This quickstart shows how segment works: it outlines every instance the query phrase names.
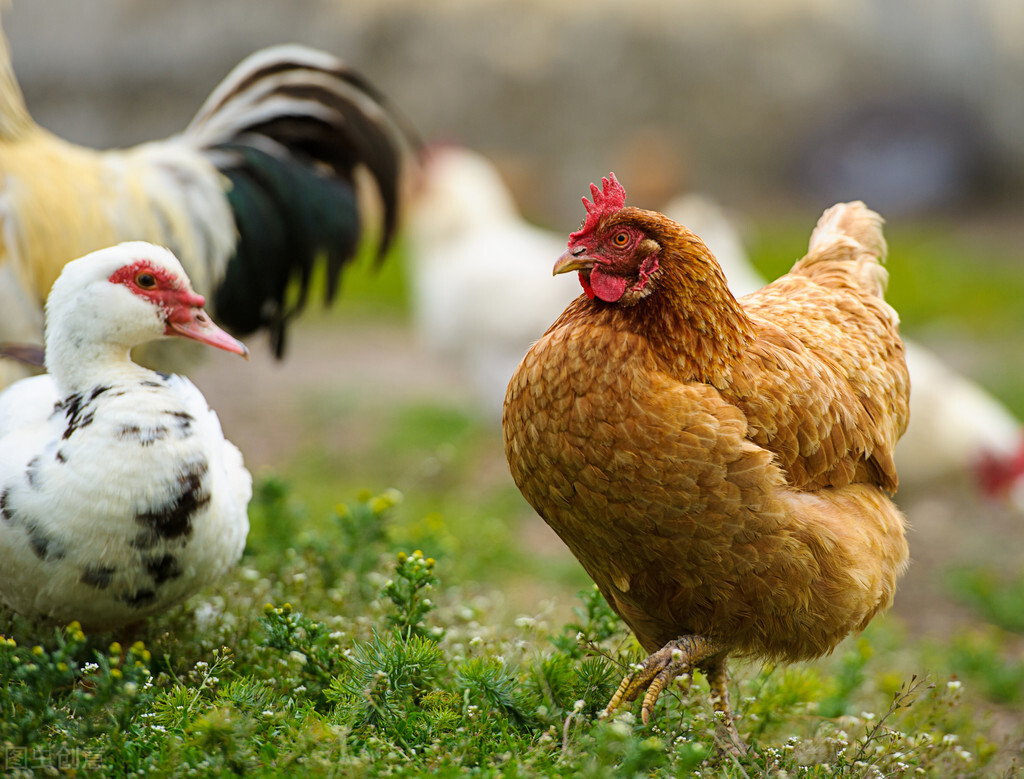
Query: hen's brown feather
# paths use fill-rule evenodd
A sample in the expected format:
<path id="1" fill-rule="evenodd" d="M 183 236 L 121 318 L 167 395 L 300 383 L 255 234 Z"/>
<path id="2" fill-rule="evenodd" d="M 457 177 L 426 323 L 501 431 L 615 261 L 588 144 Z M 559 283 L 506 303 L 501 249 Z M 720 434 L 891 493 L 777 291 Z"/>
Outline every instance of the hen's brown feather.
<path id="1" fill-rule="evenodd" d="M 638 224 L 663 247 L 652 293 L 627 306 L 579 297 L 531 349 L 509 384 L 503 419 L 506 453 L 513 477 L 528 500 L 562 538 L 650 653 L 682 635 L 704 635 L 731 652 L 788 661 L 820 656 L 889 605 L 907 558 L 903 516 L 884 493 L 897 487 L 891 452 L 907 421 L 908 382 L 895 312 L 879 297 L 884 286 L 880 219 L 861 204 L 846 204 L 826 213 L 813 237 L 809 254 L 776 283 L 737 302 L 728 292 L 720 270 L 698 238 L 656 213 L 624 208 L 605 222 Z"/>

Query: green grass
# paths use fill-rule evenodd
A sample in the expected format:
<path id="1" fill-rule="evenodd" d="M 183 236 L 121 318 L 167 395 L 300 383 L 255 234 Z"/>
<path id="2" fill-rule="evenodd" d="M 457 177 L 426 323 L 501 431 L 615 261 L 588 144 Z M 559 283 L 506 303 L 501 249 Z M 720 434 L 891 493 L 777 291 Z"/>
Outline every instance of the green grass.
<path id="1" fill-rule="evenodd" d="M 899 645 L 883 621 L 821 663 L 774 668 L 736 665 L 734 699 L 741 729 L 754 749 L 741 760 L 716 756 L 714 724 L 700 677 L 690 692 L 668 691 L 650 728 L 641 726 L 628 711 L 607 722 L 598 716 L 628 664 L 639 657 L 635 644 L 592 586 L 579 592 L 571 621 L 550 624 L 543 613 L 522 613 L 510 622 L 491 619 L 495 595 L 468 582 L 447 583 L 449 566 L 418 550 L 395 550 L 401 504 L 392 492 L 337 507 L 318 533 L 301 532 L 285 550 L 253 544 L 230 579 L 214 592 L 152 621 L 130 647 L 109 643 L 111 637 L 85 636 L 77 626 L 43 633 L 14 617 L 3 628 L 12 638 L 0 643 L 0 739 L 6 746 L 6 769 L 14 773 L 44 764 L 89 775 L 206 776 L 231 774 L 345 776 L 676 776 L 699 770 L 703 776 L 800 775 L 810 776 L 987 775 L 997 750 L 981 728 L 961 683 L 946 676 L 919 677 L 874 648 Z M 304 521 L 305 514 L 279 480 L 259 485 L 253 521 L 281 520 L 291 527 Z"/>
<path id="2" fill-rule="evenodd" d="M 951 635 L 915 636 L 896 617 L 883 618 L 818 662 L 774 667 L 733 664 L 732 701 L 752 753 L 740 760 L 718 757 L 706 683 L 699 675 L 688 693 L 674 687 L 663 696 L 650 726 L 640 725 L 635 708 L 608 721 L 597 716 L 640 649 L 557 540 L 531 541 L 538 522 L 495 462 L 501 434 L 455 403 L 415 401 L 396 406 L 382 400 L 310 389 L 298 418 L 307 442 L 296 455 L 258 477 L 248 547 L 238 567 L 223 582 L 129 635 L 83 635 L 77 627 L 43 628 L 7 614 L 0 616 L 0 761 L 11 776 L 288 776 L 731 777 L 1012 776 L 1024 731 L 1024 660 L 1020 638 L 1024 593 L 1019 577 L 977 566 L 948 565 L 947 589 L 970 615 Z M 1017 305 L 1024 279 L 1010 248 L 928 226 L 890 226 L 892 296 L 909 330 L 925 330 L 940 315 L 969 337 L 1001 343 L 1024 331 L 1024 310 Z M 320 327 L 359 318 L 402 321 L 407 297 L 400 254 L 376 272 L 364 261 L 348 275 L 335 312 L 310 311 L 304 322 Z M 760 228 L 754 258 L 768 277 L 784 271 L 806 242 L 807 227 L 775 223 Z M 1004 395 L 1021 412 L 1024 399 L 1008 377 Z M 349 434 L 340 445 L 329 437 L 338 424 Z"/>

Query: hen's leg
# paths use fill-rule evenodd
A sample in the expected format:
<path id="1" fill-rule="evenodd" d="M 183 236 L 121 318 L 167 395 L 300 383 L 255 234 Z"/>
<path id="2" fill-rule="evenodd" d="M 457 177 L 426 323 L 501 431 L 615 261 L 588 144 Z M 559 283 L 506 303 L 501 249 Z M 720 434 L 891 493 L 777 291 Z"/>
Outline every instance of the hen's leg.
<path id="1" fill-rule="evenodd" d="M 720 745 L 725 751 L 738 757 L 747 754 L 747 747 L 740 737 L 735 726 L 728 693 L 728 675 L 726 654 L 722 653 L 705 662 L 701 667 L 707 678 L 710 689 L 710 701 L 716 714 L 716 735 Z"/>
<path id="2" fill-rule="evenodd" d="M 716 643 L 704 637 L 692 635 L 681 637 L 670 642 L 644 660 L 637 671 L 626 676 L 605 710 L 606 716 L 614 713 L 622 703 L 635 700 L 641 691 L 646 690 L 641 709 L 643 723 L 647 725 L 651 713 L 661 693 L 676 678 L 685 674 L 692 674 L 693 668 L 721 655 L 723 669 L 726 650 Z"/>

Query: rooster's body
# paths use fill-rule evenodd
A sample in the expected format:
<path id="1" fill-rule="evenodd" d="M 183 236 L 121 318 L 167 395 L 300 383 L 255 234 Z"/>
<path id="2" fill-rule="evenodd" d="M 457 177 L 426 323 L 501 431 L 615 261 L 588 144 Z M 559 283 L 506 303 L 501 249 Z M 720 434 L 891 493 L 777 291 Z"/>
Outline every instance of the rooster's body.
<path id="1" fill-rule="evenodd" d="M 143 240 L 169 247 L 180 259 L 197 290 L 209 295 L 215 316 L 240 336 L 267 327 L 275 353 L 281 356 L 286 322 L 303 304 L 315 261 L 326 256 L 328 297 L 334 294 L 343 265 L 355 254 L 362 221 L 357 204 L 355 169 L 364 165 L 375 179 L 382 201 L 381 253 L 388 245 L 395 229 L 402 139 L 376 90 L 332 55 L 299 46 L 280 46 L 260 51 L 245 60 L 217 87 L 182 134 L 125 150 L 97 151 L 68 143 L 33 123 L 12 70 L 6 39 L 0 33 L 0 304 L 4 304 L 0 341 L 41 341 L 42 304 L 66 261 L 125 240 Z M 297 281 L 297 298 L 289 301 L 289 286 Z M 0 374 L 0 387 L 11 379 Z"/>
<path id="2" fill-rule="evenodd" d="M 556 273 L 578 269 L 586 294 L 575 300 L 528 353 L 509 385 L 503 420 L 507 456 L 514 479 L 532 505 L 565 541 L 650 656 L 636 676 L 625 681 L 609 709 L 647 689 L 644 720 L 667 682 L 696 668 L 706 671 L 734 748 L 743 749 L 732 723 L 725 684 L 727 656 L 738 655 L 789 661 L 819 657 L 890 604 L 908 555 L 903 518 L 888 496 L 898 485 L 891 452 L 907 424 L 909 384 L 895 313 L 884 301 L 884 244 L 878 216 L 859 203 L 836 206 L 821 218 L 807 254 L 789 274 L 737 303 L 712 255 L 696 236 L 658 213 L 623 207 L 625 193 L 613 179 L 588 207 L 588 219 L 556 266 Z"/>

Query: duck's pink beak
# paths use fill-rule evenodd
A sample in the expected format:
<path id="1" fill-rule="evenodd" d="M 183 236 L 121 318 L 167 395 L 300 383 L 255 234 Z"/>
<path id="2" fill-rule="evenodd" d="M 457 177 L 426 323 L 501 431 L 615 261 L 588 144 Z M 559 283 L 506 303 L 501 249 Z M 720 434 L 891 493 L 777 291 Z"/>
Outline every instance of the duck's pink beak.
<path id="1" fill-rule="evenodd" d="M 189 291 L 182 302 L 169 311 L 166 334 L 185 337 L 248 358 L 249 352 L 246 346 L 216 325 L 202 307 L 205 303 L 204 297 Z"/>

